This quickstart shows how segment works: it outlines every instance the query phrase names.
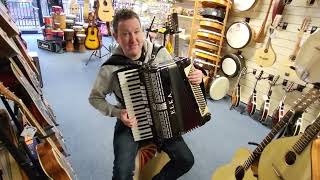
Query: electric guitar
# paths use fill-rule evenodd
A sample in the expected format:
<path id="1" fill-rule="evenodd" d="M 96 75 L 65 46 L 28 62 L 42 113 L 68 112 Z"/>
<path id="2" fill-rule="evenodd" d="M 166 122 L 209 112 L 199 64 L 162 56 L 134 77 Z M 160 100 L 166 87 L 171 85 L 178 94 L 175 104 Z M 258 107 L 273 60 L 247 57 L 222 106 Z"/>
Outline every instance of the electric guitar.
<path id="1" fill-rule="evenodd" d="M 259 180 L 277 180 L 281 179 L 286 180 L 301 180 L 305 179 L 311 180 L 311 164 L 310 162 L 311 142 L 316 136 L 320 130 L 320 114 L 318 116 L 312 125 L 309 126 L 304 133 L 293 137 L 282 138 L 275 140 L 268 144 L 262 153 L 260 159 L 258 169 L 259 176 Z"/>
<path id="2" fill-rule="evenodd" d="M 239 149 L 232 161 L 228 164 L 220 167 L 214 172 L 211 179 L 214 180 L 255 180 L 257 179 L 249 168 L 251 167 L 253 163 L 256 163 L 259 159 L 261 153 L 264 149 L 287 123 L 288 123 L 290 119 L 295 112 L 296 111 L 300 112 L 304 110 L 311 104 L 315 101 L 319 99 L 320 95 L 320 90 L 313 88 L 306 94 L 302 95 L 302 98 L 300 98 L 295 102 L 295 106 L 293 108 L 286 112 L 285 116 L 273 127 L 271 131 L 255 149 L 251 154 L 249 150 L 243 148 Z M 259 173 L 259 179 L 260 177 L 260 171 Z M 285 179 L 288 180 L 290 179 Z"/>
<path id="3" fill-rule="evenodd" d="M 240 80 L 242 76 L 246 73 L 247 68 L 245 67 L 244 67 L 239 75 L 239 76 L 235 84 L 235 86 L 232 92 L 231 99 L 231 105 L 230 109 L 234 107 L 238 107 L 240 102 L 241 95 L 241 91 Z"/>
<path id="4" fill-rule="evenodd" d="M 269 29 L 269 34 L 267 42 L 266 42 L 262 48 L 257 49 L 254 56 L 256 64 L 262 67 L 269 67 L 273 65 L 276 60 L 276 56 L 275 52 L 272 47 L 271 42 L 272 36 L 274 32 L 275 28 L 276 28 L 280 21 L 282 16 L 277 14 L 272 24 Z"/>
<path id="5" fill-rule="evenodd" d="M 285 101 L 287 93 L 292 91 L 292 88 L 294 84 L 295 83 L 291 82 L 290 83 L 285 90 L 285 92 L 282 97 L 280 102 L 279 103 L 278 107 L 274 110 L 272 117 L 272 127 L 274 127 L 274 125 L 278 123 L 284 115 L 285 107 Z"/>
<path id="6" fill-rule="evenodd" d="M 113 9 L 111 0 L 98 0 L 98 4 L 97 13 L 99 19 L 104 22 L 111 22 L 113 19 L 114 11 Z"/>
<path id="7" fill-rule="evenodd" d="M 294 48 L 293 51 L 290 56 L 281 63 L 282 64 L 279 68 L 279 72 L 284 73 L 281 75 L 294 78 L 299 79 L 296 74 L 296 73 L 294 69 L 294 65 L 295 59 L 299 51 L 301 46 L 300 46 L 304 33 L 308 28 L 309 25 L 311 21 L 311 18 L 309 17 L 305 17 L 299 29 L 299 31 L 297 35 L 297 40 Z"/>
<path id="8" fill-rule="evenodd" d="M 74 172 L 71 166 L 68 161 L 58 148 L 55 143 L 51 138 L 45 131 L 38 122 L 33 115 L 26 106 L 22 100 L 17 97 L 14 93 L 9 90 L 0 82 L 0 94 L 4 95 L 6 98 L 11 100 L 15 102 L 23 113 L 25 114 L 27 118 L 29 123 L 36 127 L 38 132 L 44 137 L 48 137 L 40 144 L 38 144 L 36 148 L 38 153 L 38 158 L 41 165 L 44 171 L 51 179 L 55 179 L 72 180 L 76 179 Z"/>
<path id="9" fill-rule="evenodd" d="M 91 25 L 88 27 L 84 44 L 87 49 L 94 50 L 99 49 L 101 45 L 100 42 L 100 33 L 98 28 L 95 24 L 95 19 L 96 13 L 94 12 L 89 15 L 89 20 L 91 21 Z"/>
<path id="10" fill-rule="evenodd" d="M 258 76 L 257 78 L 256 76 L 256 81 L 254 86 L 253 91 L 250 97 L 249 98 L 247 105 L 247 112 L 248 112 L 250 116 L 254 115 L 254 114 L 256 110 L 257 95 L 256 88 L 258 81 L 260 80 L 263 73 L 263 70 L 261 70 L 259 75 Z"/>
<path id="11" fill-rule="evenodd" d="M 279 74 L 278 76 L 276 76 L 270 84 L 269 89 L 267 95 L 263 96 L 263 100 L 264 100 L 262 105 L 261 106 L 260 113 L 261 111 L 261 116 L 259 120 L 261 122 L 265 122 L 266 119 L 268 115 L 270 106 L 270 98 L 272 94 L 272 87 L 275 85 L 279 78 Z"/>

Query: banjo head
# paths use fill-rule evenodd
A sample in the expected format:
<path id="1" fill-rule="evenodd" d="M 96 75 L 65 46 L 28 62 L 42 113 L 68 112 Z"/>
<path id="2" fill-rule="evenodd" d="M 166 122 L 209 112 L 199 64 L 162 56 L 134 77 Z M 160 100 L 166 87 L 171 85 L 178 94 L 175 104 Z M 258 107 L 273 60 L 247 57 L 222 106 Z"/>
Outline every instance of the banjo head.
<path id="1" fill-rule="evenodd" d="M 303 44 L 297 56 L 295 64 L 295 69 L 298 77 L 302 80 L 309 83 L 315 83 L 320 82 L 320 70 L 319 72 L 320 66 L 320 31 L 318 31 L 309 36 L 311 37 L 309 37 Z"/>
<path id="2" fill-rule="evenodd" d="M 233 8 L 236 10 L 241 11 L 245 11 L 249 10 L 256 4 L 256 0 L 234 0 Z"/>
<path id="3" fill-rule="evenodd" d="M 223 98 L 228 93 L 229 89 L 229 80 L 225 77 L 219 77 L 215 79 L 214 79 L 211 84 L 210 86 L 209 93 L 210 97 L 214 100 L 219 100 Z"/>
<path id="4" fill-rule="evenodd" d="M 252 36 L 252 32 L 250 26 L 245 22 L 233 22 L 228 28 L 226 34 L 226 38 L 227 44 L 231 47 L 235 49 L 241 49 L 248 45 L 250 43 Z"/>

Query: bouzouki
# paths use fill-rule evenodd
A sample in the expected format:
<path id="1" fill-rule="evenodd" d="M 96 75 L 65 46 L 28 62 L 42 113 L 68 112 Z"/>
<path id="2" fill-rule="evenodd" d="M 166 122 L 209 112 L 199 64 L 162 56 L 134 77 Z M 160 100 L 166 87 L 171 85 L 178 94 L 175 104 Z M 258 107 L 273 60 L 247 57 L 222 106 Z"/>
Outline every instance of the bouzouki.
<path id="1" fill-rule="evenodd" d="M 261 115 L 260 119 L 258 120 L 261 122 L 265 122 L 265 121 L 267 118 L 269 112 L 270 106 L 270 100 L 272 93 L 272 87 L 275 86 L 275 85 L 279 78 L 279 75 L 275 77 L 271 83 L 270 82 L 269 89 L 267 95 L 263 96 L 263 103 L 262 103 L 260 111 Z"/>
<path id="2" fill-rule="evenodd" d="M 113 19 L 114 11 L 113 9 L 111 0 L 97 0 L 98 2 L 97 14 L 99 19 L 104 22 L 111 22 Z"/>
<path id="3" fill-rule="evenodd" d="M 88 27 L 86 36 L 85 41 L 84 43 L 86 48 L 91 50 L 95 50 L 100 48 L 101 44 L 100 43 L 100 35 L 98 27 L 95 24 L 95 19 L 96 13 L 94 12 L 89 15 L 89 20 L 91 21 L 91 25 Z"/>
<path id="4" fill-rule="evenodd" d="M 300 46 L 304 33 L 307 29 L 311 21 L 311 18 L 309 17 L 305 17 L 299 29 L 299 31 L 297 35 L 297 39 L 293 50 L 289 57 L 285 60 L 282 62 L 282 66 L 280 68 L 280 72 L 281 72 L 285 73 L 283 75 L 290 77 L 296 77 L 296 74 L 293 68 L 292 70 L 292 67 L 294 67 L 294 64 L 296 57 L 297 56 L 301 46 Z"/>
<path id="5" fill-rule="evenodd" d="M 293 137 L 282 138 L 275 140 L 268 144 L 262 153 L 260 158 L 258 170 L 259 176 L 259 180 L 277 180 L 282 179 L 286 180 L 295 179 L 300 180 L 305 179 L 311 180 L 311 164 L 310 162 L 311 142 L 316 136 L 320 130 L 320 114 L 318 116 L 312 125 L 309 126 L 304 133 Z"/>
<path id="6" fill-rule="evenodd" d="M 281 15 L 277 15 L 275 18 L 275 19 L 269 29 L 269 34 L 267 42 L 265 43 L 263 47 L 256 50 L 254 57 L 256 64 L 262 67 L 269 67 L 273 65 L 276 59 L 276 55 L 274 50 L 273 50 L 271 42 L 272 36 L 276 27 L 279 23 L 281 19 L 282 16 Z"/>
<path id="7" fill-rule="evenodd" d="M 36 127 L 38 132 L 45 138 L 43 143 L 37 145 L 38 158 L 42 167 L 44 171 L 50 178 L 55 179 L 71 180 L 76 179 L 73 170 L 71 166 L 65 157 L 60 151 L 53 140 L 51 138 L 45 131 L 38 122 L 33 115 L 26 106 L 21 99 L 18 98 L 14 93 L 9 90 L 0 82 L 0 93 L 4 95 L 6 98 L 11 100 L 15 102 L 23 113 L 25 114 L 29 123 Z"/>
<path id="8" fill-rule="evenodd" d="M 231 97 L 231 105 L 230 109 L 234 107 L 238 107 L 240 102 L 241 95 L 241 91 L 240 80 L 242 76 L 246 73 L 246 67 L 244 67 L 239 75 L 239 76 L 235 84 L 235 86 L 232 92 Z"/>
<path id="9" fill-rule="evenodd" d="M 263 73 L 263 70 L 261 70 L 259 75 L 258 76 L 257 78 L 256 76 L 256 81 L 254 86 L 253 91 L 250 97 L 249 98 L 247 105 L 247 112 L 248 112 L 250 116 L 254 115 L 254 114 L 256 110 L 257 95 L 256 88 L 258 81 L 260 80 Z"/>
<path id="10" fill-rule="evenodd" d="M 249 150 L 242 148 L 237 152 L 235 157 L 233 158 L 232 162 L 224 166 L 218 168 L 214 173 L 211 180 L 255 180 L 257 179 L 249 168 L 253 165 L 252 164 L 258 161 L 261 153 L 264 149 L 280 131 L 290 119 L 293 114 L 297 111 L 299 112 L 302 111 L 315 101 L 319 99 L 320 95 L 320 90 L 313 88 L 308 93 L 304 95 L 295 102 L 295 106 L 293 108 L 286 112 L 285 116 L 273 127 L 271 131 L 255 149 L 251 154 Z M 259 180 L 260 178 L 260 171 L 259 173 Z M 285 180 L 289 180 L 288 178 Z"/>
<path id="11" fill-rule="evenodd" d="M 274 127 L 274 125 L 278 123 L 284 115 L 285 109 L 285 101 L 287 94 L 287 93 L 292 91 L 292 88 L 294 84 L 295 83 L 291 82 L 290 83 L 285 90 L 285 92 L 282 97 L 280 102 L 279 103 L 278 107 L 274 110 L 272 117 L 272 127 Z"/>

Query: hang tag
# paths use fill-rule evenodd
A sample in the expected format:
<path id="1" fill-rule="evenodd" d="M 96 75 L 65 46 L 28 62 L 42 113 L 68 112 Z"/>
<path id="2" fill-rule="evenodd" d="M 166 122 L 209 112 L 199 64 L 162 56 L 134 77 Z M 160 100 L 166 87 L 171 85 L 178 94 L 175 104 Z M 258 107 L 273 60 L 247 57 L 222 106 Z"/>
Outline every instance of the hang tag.
<path id="1" fill-rule="evenodd" d="M 32 139 L 37 131 L 38 130 L 34 127 L 29 125 L 26 125 L 23 130 L 21 134 L 21 136 L 25 137 L 27 139 Z"/>

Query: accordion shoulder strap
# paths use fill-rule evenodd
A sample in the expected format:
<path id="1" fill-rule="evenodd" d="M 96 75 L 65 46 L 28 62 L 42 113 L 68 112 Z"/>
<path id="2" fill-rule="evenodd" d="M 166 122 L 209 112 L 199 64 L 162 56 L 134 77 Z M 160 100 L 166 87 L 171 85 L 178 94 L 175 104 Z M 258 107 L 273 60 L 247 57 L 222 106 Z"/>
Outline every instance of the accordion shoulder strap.
<path id="1" fill-rule="evenodd" d="M 152 63 L 155 59 L 157 55 L 160 50 L 161 49 L 164 47 L 159 45 L 153 44 L 152 52 L 151 53 L 151 57 L 149 61 L 148 62 L 149 64 L 153 64 Z"/>

